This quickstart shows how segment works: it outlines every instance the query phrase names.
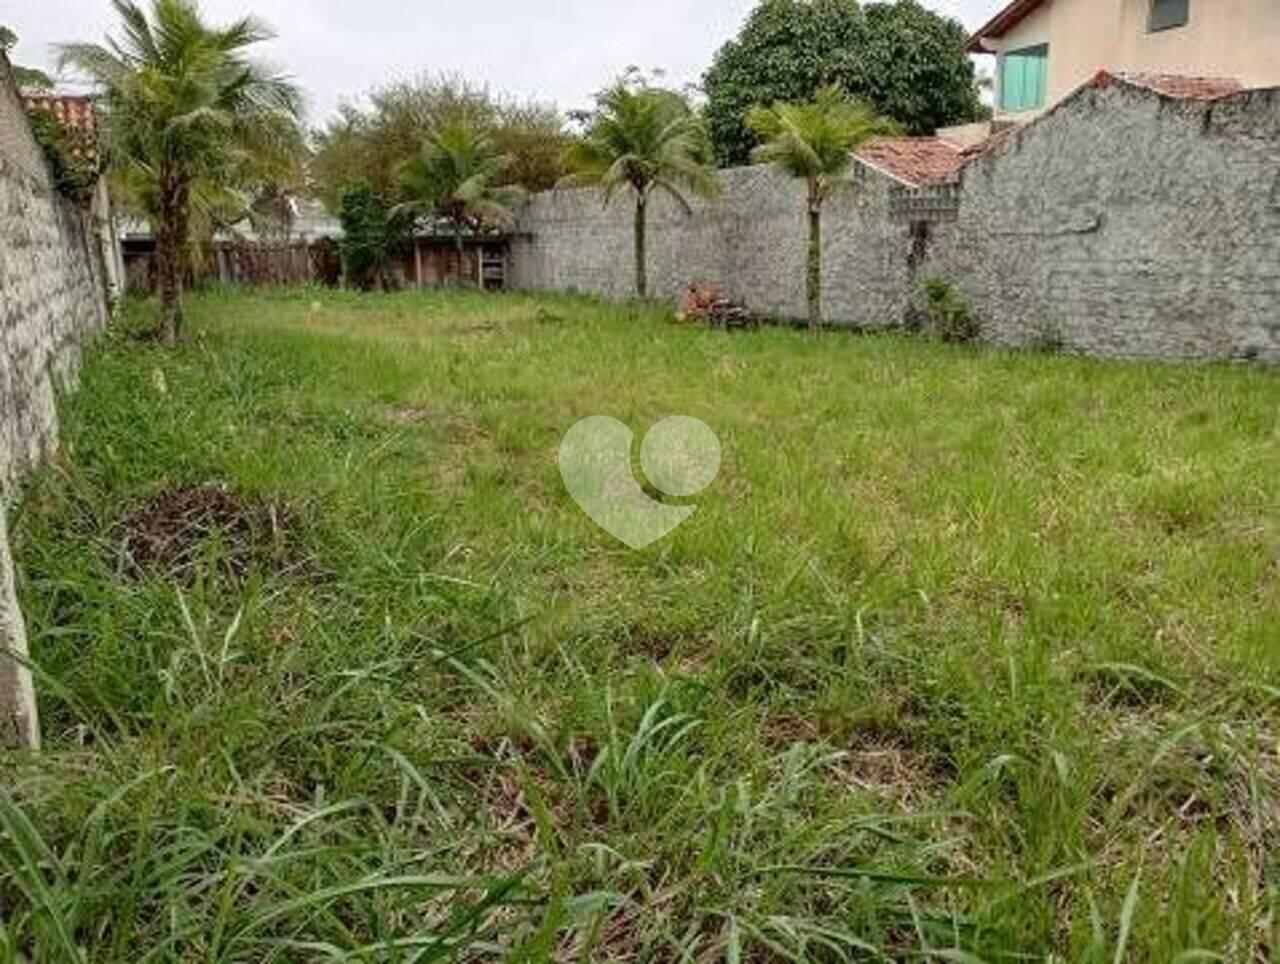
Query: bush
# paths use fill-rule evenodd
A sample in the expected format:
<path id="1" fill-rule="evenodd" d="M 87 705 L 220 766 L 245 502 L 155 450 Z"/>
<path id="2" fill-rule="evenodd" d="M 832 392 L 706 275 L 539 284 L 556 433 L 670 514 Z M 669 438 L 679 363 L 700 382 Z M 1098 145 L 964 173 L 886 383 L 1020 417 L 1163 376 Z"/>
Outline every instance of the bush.
<path id="1" fill-rule="evenodd" d="M 371 290 L 376 287 L 386 290 L 393 284 L 392 262 L 408 248 L 412 236 L 410 219 L 395 213 L 387 200 L 372 188 L 363 186 L 349 189 L 341 199 L 340 218 L 344 233 L 340 246 L 346 283 L 361 290 Z"/>
<path id="2" fill-rule="evenodd" d="M 973 341 L 980 335 L 980 328 L 970 305 L 949 282 L 940 278 L 931 278 L 924 283 L 923 290 L 927 302 L 926 309 L 933 330 L 943 341 L 961 343 Z"/>

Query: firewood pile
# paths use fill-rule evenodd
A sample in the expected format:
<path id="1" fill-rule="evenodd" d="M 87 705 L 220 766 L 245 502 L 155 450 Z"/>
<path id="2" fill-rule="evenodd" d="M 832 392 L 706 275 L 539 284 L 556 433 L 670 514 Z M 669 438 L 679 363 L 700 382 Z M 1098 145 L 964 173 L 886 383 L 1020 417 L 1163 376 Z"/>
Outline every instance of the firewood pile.
<path id="1" fill-rule="evenodd" d="M 681 318 L 707 322 L 712 326 L 731 330 L 757 327 L 759 322 L 745 306 L 726 297 L 717 286 L 709 282 L 700 281 L 691 283 L 682 304 Z"/>

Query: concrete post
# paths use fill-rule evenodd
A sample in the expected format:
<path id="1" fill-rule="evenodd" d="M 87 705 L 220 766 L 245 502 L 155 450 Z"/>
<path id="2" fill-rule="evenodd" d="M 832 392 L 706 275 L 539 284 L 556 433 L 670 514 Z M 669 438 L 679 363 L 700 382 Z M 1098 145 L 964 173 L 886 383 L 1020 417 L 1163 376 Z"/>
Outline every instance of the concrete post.
<path id="1" fill-rule="evenodd" d="M 17 602 L 14 573 L 7 535 L 6 506 L 0 501 L 0 746 L 36 750 L 40 749 L 40 734 L 37 707 L 32 676 L 25 663 L 27 655 L 27 641 L 24 621 Z"/>

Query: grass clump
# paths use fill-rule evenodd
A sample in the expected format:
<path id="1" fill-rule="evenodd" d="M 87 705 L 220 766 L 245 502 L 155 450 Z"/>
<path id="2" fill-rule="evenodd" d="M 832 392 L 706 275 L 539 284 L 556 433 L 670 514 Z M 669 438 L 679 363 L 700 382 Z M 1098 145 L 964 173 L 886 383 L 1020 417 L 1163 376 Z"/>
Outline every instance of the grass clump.
<path id="1" fill-rule="evenodd" d="M 64 454 L 28 486 L 13 531 L 50 749 L 39 759 L 7 758 L 0 804 L 0 960 L 849 960 L 880 959 L 1247 960 L 1276 947 L 1280 690 L 1276 417 L 1280 388 L 1269 373 L 1245 368 L 1127 365 L 1056 356 L 965 350 L 893 335 L 815 340 L 779 328 L 739 335 L 668 325 L 658 310 L 516 294 L 279 292 L 199 296 L 188 305 L 194 337 L 175 353 L 107 339 L 85 363 L 82 390 L 64 405 Z M 722 439 L 724 469 L 685 527 L 639 554 L 597 530 L 566 495 L 555 462 L 560 438 L 581 417 L 611 414 L 638 432 L 674 413 L 702 418 Z M 120 566 L 122 534 L 156 515 L 183 550 L 146 566 Z"/>

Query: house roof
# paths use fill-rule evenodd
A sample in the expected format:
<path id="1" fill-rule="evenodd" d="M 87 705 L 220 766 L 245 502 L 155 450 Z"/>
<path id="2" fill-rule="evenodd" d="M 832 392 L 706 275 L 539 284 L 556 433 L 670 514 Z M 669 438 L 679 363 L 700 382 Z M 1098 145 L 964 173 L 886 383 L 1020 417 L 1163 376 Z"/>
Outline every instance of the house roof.
<path id="1" fill-rule="evenodd" d="M 966 49 L 971 53 L 991 53 L 982 44 L 983 38 L 1000 38 L 1045 2 L 1045 0 L 1013 0 L 982 27 L 972 35 Z"/>
<path id="2" fill-rule="evenodd" d="M 911 186 L 921 186 L 948 182 L 955 179 L 965 160 L 965 155 L 954 146 L 936 137 L 896 137 L 892 138 L 878 138 L 869 142 L 857 151 L 857 158 L 868 166 Z"/>
<path id="3" fill-rule="evenodd" d="M 62 94 L 37 88 L 24 88 L 20 93 L 23 105 L 28 110 L 43 110 L 51 112 L 70 136 L 70 146 L 76 155 L 95 162 L 97 157 L 99 125 L 92 98 L 81 95 Z"/>
<path id="4" fill-rule="evenodd" d="M 880 138 L 870 141 L 857 151 L 857 159 L 867 166 L 909 187 L 920 187 L 955 182 L 966 165 L 1014 140 L 1033 121 L 997 123 L 985 139 L 970 146 L 960 146 L 937 137 L 906 137 Z M 1218 78 L 1149 73 L 1113 73 L 1101 71 L 1080 87 L 1107 87 L 1114 83 L 1122 84 L 1161 96 L 1180 100 L 1209 101 L 1238 94 L 1247 88 L 1236 78 Z"/>

